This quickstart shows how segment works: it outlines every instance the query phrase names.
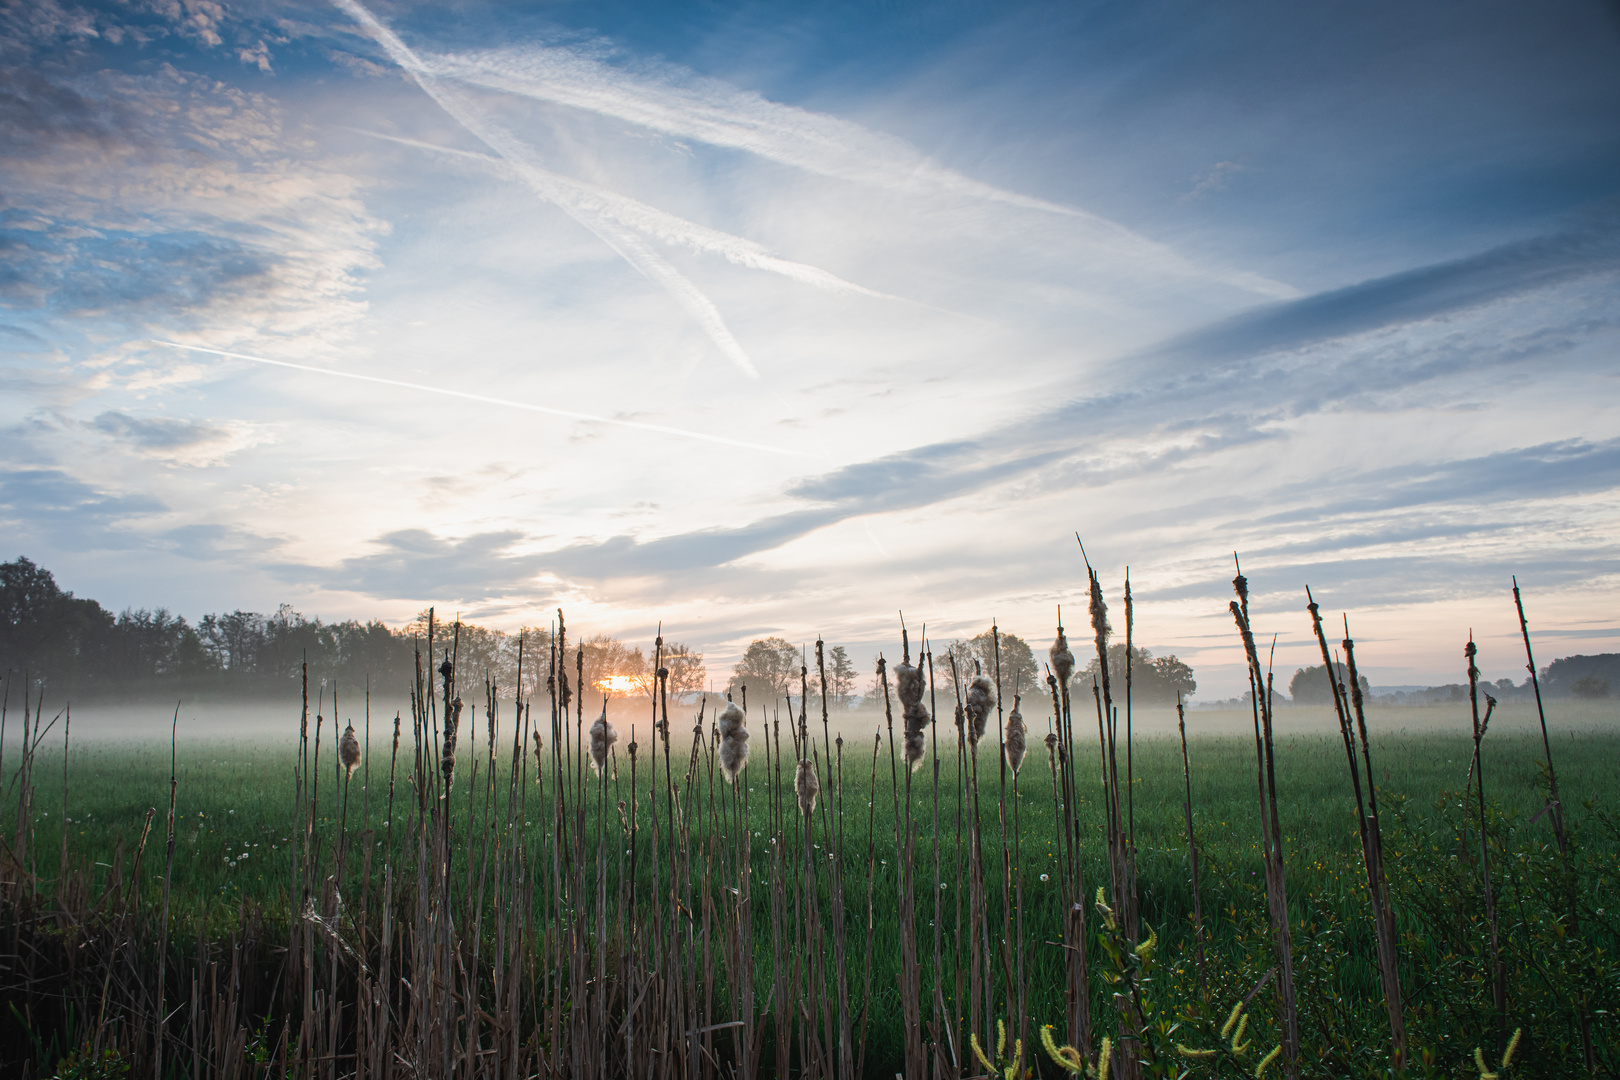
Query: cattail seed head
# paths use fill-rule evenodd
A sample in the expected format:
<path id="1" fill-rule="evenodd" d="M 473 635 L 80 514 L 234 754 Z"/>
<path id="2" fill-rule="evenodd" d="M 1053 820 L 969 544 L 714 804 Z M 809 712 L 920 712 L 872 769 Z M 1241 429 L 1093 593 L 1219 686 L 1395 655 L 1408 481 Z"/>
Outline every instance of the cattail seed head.
<path id="1" fill-rule="evenodd" d="M 734 702 L 728 702 L 718 717 L 717 724 L 720 736 L 719 758 L 723 777 L 729 782 L 734 782 L 747 761 L 749 734 L 745 726 L 745 712 Z"/>
<path id="2" fill-rule="evenodd" d="M 907 709 L 920 703 L 925 689 L 925 675 L 919 667 L 912 665 L 908 656 L 893 668 L 897 695 L 902 705 Z"/>
<path id="3" fill-rule="evenodd" d="M 602 713 L 590 728 L 590 753 L 593 766 L 598 772 L 604 772 L 609 752 L 618 738 L 618 733 L 608 720 L 606 702 L 604 702 Z"/>
<path id="4" fill-rule="evenodd" d="M 904 755 L 907 765 L 914 771 L 921 767 L 926 745 L 925 732 L 932 719 L 926 708 L 919 701 L 907 705 L 903 717 L 905 734 L 904 747 Z"/>
<path id="5" fill-rule="evenodd" d="M 540 731 L 536 728 L 532 733 L 533 743 L 533 751 L 536 761 L 536 780 L 538 782 L 543 761 L 542 751 L 543 745 Z"/>
<path id="6" fill-rule="evenodd" d="M 359 741 L 355 733 L 352 723 L 349 723 L 340 740 L 338 749 L 340 762 L 345 769 L 345 778 L 350 778 L 360 762 L 361 752 Z"/>
<path id="7" fill-rule="evenodd" d="M 1058 626 L 1057 635 L 1049 651 L 1049 657 L 1051 668 L 1059 682 L 1066 685 L 1072 675 L 1075 665 L 1075 658 L 1068 645 L 1063 627 Z"/>
<path id="8" fill-rule="evenodd" d="M 1016 694 L 1013 707 L 1007 717 L 1005 732 L 1005 745 L 1008 763 L 1016 778 L 1026 753 L 1027 729 L 1019 707 L 1020 697 Z"/>
<path id="9" fill-rule="evenodd" d="M 800 761 L 797 768 L 795 780 L 795 790 L 801 813 L 809 817 L 814 811 L 815 805 L 820 789 L 820 783 L 813 761 L 807 758 Z"/>
<path id="10" fill-rule="evenodd" d="M 996 706 L 997 698 L 995 685 L 987 676 L 977 675 L 970 683 L 966 697 L 965 709 L 969 723 L 968 736 L 970 743 L 976 745 L 985 732 L 988 714 Z"/>
<path id="11" fill-rule="evenodd" d="M 441 755 L 441 770 L 447 790 L 453 785 L 457 734 L 459 720 L 463 706 L 462 700 L 458 697 L 452 700 L 450 710 L 446 717 L 444 738 Z"/>

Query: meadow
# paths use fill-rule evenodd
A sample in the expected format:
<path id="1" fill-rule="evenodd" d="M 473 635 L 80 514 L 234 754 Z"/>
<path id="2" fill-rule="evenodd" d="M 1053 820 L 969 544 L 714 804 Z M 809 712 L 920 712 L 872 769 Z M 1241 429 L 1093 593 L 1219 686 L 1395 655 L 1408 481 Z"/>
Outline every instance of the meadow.
<path id="1" fill-rule="evenodd" d="M 149 714 L 136 726 L 82 713 L 74 731 L 36 711 L 24 755 L 14 709 L 3 754 L 8 1013 L 0 1043 L 13 1074 L 201 1076 L 1007 1076 L 1313 1076 L 1616 1075 L 1620 978 L 1612 894 L 1620 859 L 1613 780 L 1620 742 L 1613 703 L 1549 702 L 1547 745 L 1534 704 L 1497 711 L 1475 759 L 1469 706 L 1364 710 L 1365 745 L 1343 735 L 1335 709 L 1191 710 L 1183 743 L 1174 711 L 1102 707 L 1102 687 L 1023 699 L 1028 750 L 1013 773 L 1008 702 L 989 691 L 975 747 L 972 681 L 928 669 L 920 652 L 913 685 L 927 685 L 922 760 L 910 771 L 900 687 L 886 710 L 824 715 L 811 668 L 798 695 L 748 710 L 749 758 L 732 784 L 717 718 L 725 699 L 569 702 L 550 656 L 551 688 L 519 702 L 497 688 L 428 683 L 401 711 L 342 709 L 360 744 L 350 773 L 324 704 L 241 725 L 181 706 L 169 742 Z M 1375 879 L 1346 748 L 1376 786 L 1382 835 Z M 1383 881 L 1395 926 L 1394 959 L 1382 965 L 1371 882 Z M 1398 977 L 1405 1030 L 1394 1061 L 1385 966 Z M 1547 809 L 1549 745 L 1560 785 L 1562 844 Z M 598 770 L 589 751 L 600 714 L 618 731 Z M 1272 905 L 1273 849 L 1285 914 Z"/>

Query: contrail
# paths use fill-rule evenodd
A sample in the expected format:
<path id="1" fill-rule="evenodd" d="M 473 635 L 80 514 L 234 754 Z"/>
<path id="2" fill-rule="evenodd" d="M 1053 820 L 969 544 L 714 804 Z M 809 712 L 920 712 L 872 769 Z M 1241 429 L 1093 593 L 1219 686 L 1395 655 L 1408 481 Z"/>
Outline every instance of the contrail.
<path id="1" fill-rule="evenodd" d="M 348 372 L 159 339 L 148 339 L 153 343 L 179 349 L 324 375 L 377 384 L 587 422 L 628 428 L 787 456 L 816 457 L 820 455 L 720 436 L 697 431 L 641 422 L 617 419 L 570 410 L 537 405 L 383 377 Z"/>
<path id="2" fill-rule="evenodd" d="M 574 220 L 589 229 L 638 271 L 673 297 L 708 334 L 719 350 L 750 378 L 759 378 L 757 369 L 725 323 L 716 306 L 689 280 L 649 248 L 638 235 L 599 214 L 590 213 L 573 199 L 556 200 L 554 186 L 528 162 L 526 150 L 519 141 L 495 125 L 483 123 L 439 83 L 438 79 L 405 43 L 356 0 L 333 0 L 334 4 L 361 24 L 394 60 L 411 75 L 420 88 L 466 129 L 511 164 L 538 195 L 555 203 Z"/>
<path id="3" fill-rule="evenodd" d="M 1100 214 L 995 187 L 939 164 L 906 141 L 843 119 L 768 100 L 757 94 L 668 65 L 647 74 L 627 72 L 567 48 L 543 46 L 425 57 L 418 60 L 432 76 L 597 113 L 677 137 L 743 151 L 816 174 L 911 195 L 941 195 L 985 201 L 1062 216 L 1080 223 L 1100 246 L 1176 275 L 1215 280 L 1244 290 L 1286 300 L 1300 295 L 1296 288 L 1249 271 L 1207 267 Z"/>
<path id="4" fill-rule="evenodd" d="M 686 243 L 701 251 L 717 254 L 736 265 L 772 272 L 802 283 L 829 290 L 855 293 L 884 300 L 904 300 L 845 280 L 813 266 L 779 258 L 754 241 L 703 226 L 628 197 L 530 165 L 522 172 L 505 159 L 380 132 L 353 129 L 372 137 L 477 163 L 480 167 L 545 186 L 544 197 L 559 204 L 567 202 L 583 212 L 600 214 L 670 244 Z"/>

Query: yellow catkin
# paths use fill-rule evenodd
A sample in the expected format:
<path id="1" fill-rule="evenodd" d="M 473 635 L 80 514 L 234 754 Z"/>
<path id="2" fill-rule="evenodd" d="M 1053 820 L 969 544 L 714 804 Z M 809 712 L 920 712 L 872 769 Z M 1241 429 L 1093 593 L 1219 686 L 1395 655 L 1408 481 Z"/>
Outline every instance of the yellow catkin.
<path id="1" fill-rule="evenodd" d="M 970 1034 L 970 1044 L 973 1054 L 982 1065 L 993 1074 L 995 1070 L 994 1063 L 985 1055 L 978 1041 L 976 1031 Z"/>
<path id="2" fill-rule="evenodd" d="M 1227 1020 L 1220 1031 L 1220 1036 L 1223 1040 L 1227 1038 L 1235 1024 L 1237 1023 L 1240 1015 L 1244 1007 L 1243 1003 L 1239 1001 L 1233 1008 Z"/>
<path id="3" fill-rule="evenodd" d="M 1151 924 L 1147 924 L 1149 932 L 1148 938 L 1139 944 L 1134 951 L 1136 955 L 1144 959 L 1150 958 L 1157 944 L 1156 932 Z"/>
<path id="4" fill-rule="evenodd" d="M 998 1058 L 1002 1056 L 1006 1048 L 1006 1031 L 1004 1022 L 999 1017 L 997 1020 L 997 1039 L 996 1054 Z"/>
<path id="5" fill-rule="evenodd" d="M 1477 1068 L 1481 1076 L 1482 1080 L 1496 1080 L 1497 1074 L 1490 1071 L 1487 1066 L 1481 1049 L 1477 1046 L 1474 1051 L 1474 1057 Z"/>
<path id="6" fill-rule="evenodd" d="M 1281 1046 L 1280 1044 L 1266 1055 L 1257 1066 L 1253 1075 L 1259 1080 L 1263 1075 L 1266 1070 L 1281 1054 Z"/>
<path id="7" fill-rule="evenodd" d="M 1242 1041 L 1249 1019 L 1248 1013 L 1241 1016 L 1236 1032 L 1232 1035 L 1231 1047 L 1234 1054 L 1241 1054 L 1247 1051 L 1250 1044 Z"/>
<path id="8" fill-rule="evenodd" d="M 1177 1043 L 1176 1046 L 1178 1053 L 1184 1057 L 1192 1059 L 1207 1059 L 1215 1056 L 1217 1051 L 1213 1049 L 1196 1049 Z"/>
<path id="9" fill-rule="evenodd" d="M 1112 1045 L 1111 1039 L 1105 1036 L 1102 1042 L 1099 1055 L 1097 1080 L 1107 1080 L 1111 1061 Z"/>
<path id="10" fill-rule="evenodd" d="M 1522 1033 L 1522 1028 L 1516 1028 L 1512 1036 L 1504 1054 L 1501 1065 L 1501 1070 L 1505 1071 L 1510 1067 L 1512 1059 L 1519 1044 Z"/>
<path id="11" fill-rule="evenodd" d="M 1068 1072 L 1079 1075 L 1083 1073 L 1086 1063 L 1078 1050 L 1071 1046 L 1058 1047 L 1052 1035 L 1054 1025 L 1045 1025 L 1039 1030 L 1042 1044 L 1051 1059 Z"/>

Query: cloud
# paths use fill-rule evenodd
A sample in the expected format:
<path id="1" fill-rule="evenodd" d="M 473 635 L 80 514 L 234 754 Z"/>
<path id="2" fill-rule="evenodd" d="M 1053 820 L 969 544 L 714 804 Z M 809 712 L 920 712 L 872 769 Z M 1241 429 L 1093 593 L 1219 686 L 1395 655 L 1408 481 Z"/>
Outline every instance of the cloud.
<path id="1" fill-rule="evenodd" d="M 1620 270 L 1620 220 L 1601 220 L 1582 228 L 1503 245 L 1476 255 L 1406 271 L 1292 301 L 1266 306 L 1191 332 L 1118 361 L 1117 368 L 1139 379 L 1146 368 L 1172 375 L 1194 375 L 1224 365 L 1394 326 L 1434 319 L 1572 281 Z"/>
<path id="2" fill-rule="evenodd" d="M 282 579 L 383 599 L 416 599 L 426 596 L 448 597 L 463 601 L 486 602 L 507 596 L 549 593 L 549 589 L 534 580 L 549 565 L 545 555 L 513 553 L 511 549 L 525 539 L 517 531 L 495 531 L 474 534 L 458 540 L 444 539 L 420 528 L 389 532 L 370 542 L 382 550 L 345 559 L 331 569 L 297 564 L 272 564 L 271 571 Z"/>
<path id="3" fill-rule="evenodd" d="M 1193 187 L 1176 201 L 1183 203 L 1197 201 L 1210 192 L 1226 190 L 1229 178 L 1245 170 L 1245 166 L 1234 161 L 1220 161 L 1206 172 L 1195 178 Z"/>
<path id="4" fill-rule="evenodd" d="M 465 96 L 444 86 L 403 41 L 356 0 L 333 0 L 339 8 L 356 20 L 440 107 L 468 131 L 506 160 L 539 196 L 550 201 L 597 236 L 652 283 L 664 290 L 701 327 L 722 355 L 750 379 L 759 377 L 756 366 L 731 331 L 718 309 L 703 291 L 645 244 L 641 236 L 600 211 L 601 207 L 579 197 L 576 190 L 553 183 L 550 173 L 535 166 L 531 149 L 503 128 L 477 113 Z"/>
<path id="5" fill-rule="evenodd" d="M 365 132 L 377 137 L 467 162 L 503 178 L 539 184 L 544 197 L 553 202 L 568 203 L 582 213 L 597 214 L 663 242 L 721 256 L 735 265 L 771 272 L 812 287 L 885 299 L 897 299 L 842 279 L 820 268 L 780 258 L 755 242 L 703 226 L 600 187 L 586 184 L 531 165 L 521 170 L 502 159 L 389 135 Z"/>
<path id="6" fill-rule="evenodd" d="M 48 468 L 8 469 L 0 478 L 0 520 L 7 532 L 23 542 L 66 551 L 125 550 L 142 546 L 142 540 L 128 527 L 169 510 L 163 502 L 144 494 L 113 494 L 81 481 L 64 470 Z"/>
<path id="7" fill-rule="evenodd" d="M 745 152 L 812 173 L 895 192 L 915 198 L 977 201 L 1059 216 L 1077 225 L 1092 244 L 1133 262 L 1167 273 L 1219 282 L 1262 295 L 1281 297 L 1297 295 L 1295 288 L 1254 273 L 1200 265 L 1171 248 L 1097 214 L 995 187 L 943 166 L 903 140 L 836 117 L 770 101 L 759 95 L 673 65 L 646 63 L 629 66 L 609 63 L 607 51 L 523 44 L 507 48 L 420 58 L 431 76 L 551 102 L 629 122 L 674 137 Z"/>
<path id="8" fill-rule="evenodd" d="M 210 335 L 223 344 L 248 344 L 263 336 L 308 335 L 318 351 L 340 346 L 366 308 L 359 296 L 361 274 L 377 265 L 376 246 L 388 227 L 366 211 L 359 179 L 314 158 L 297 133 L 286 131 L 277 105 L 264 97 L 163 65 L 139 75 L 99 66 L 95 54 L 75 54 L 46 67 L 0 70 L 0 136 L 8 145 L 0 169 L 7 204 L 0 216 L 0 302 L 50 320 L 54 344 L 93 317 L 97 333 L 163 328 L 171 335 L 199 326 L 229 328 Z"/>

